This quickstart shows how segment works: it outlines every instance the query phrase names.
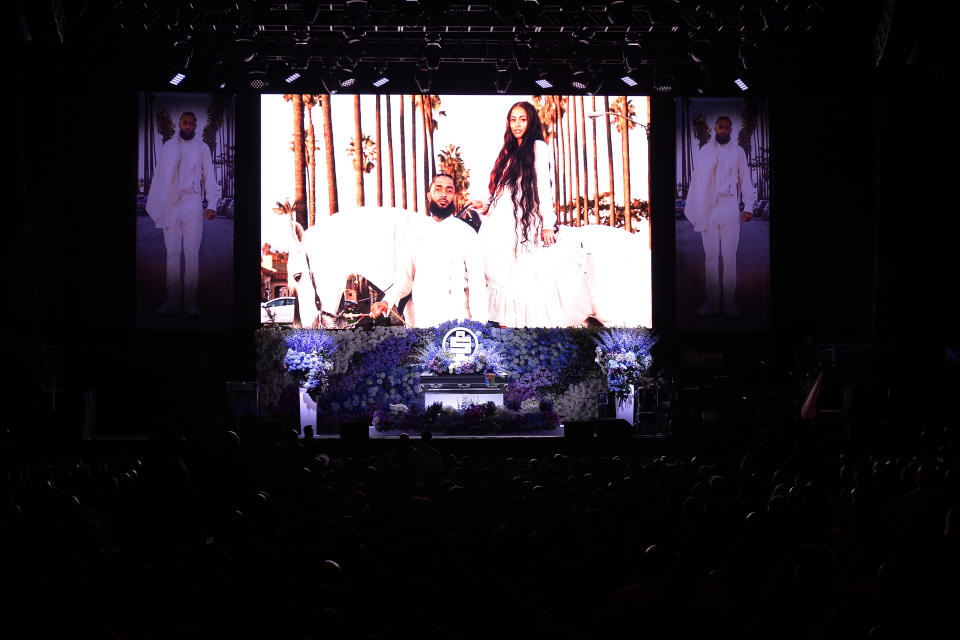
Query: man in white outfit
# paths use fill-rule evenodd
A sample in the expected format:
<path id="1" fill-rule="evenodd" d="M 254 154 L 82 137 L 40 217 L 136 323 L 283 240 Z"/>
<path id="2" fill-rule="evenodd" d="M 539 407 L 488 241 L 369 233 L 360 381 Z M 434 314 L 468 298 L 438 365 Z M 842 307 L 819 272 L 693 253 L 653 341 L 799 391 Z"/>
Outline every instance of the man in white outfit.
<path id="1" fill-rule="evenodd" d="M 721 297 L 719 259 L 722 254 L 723 261 L 722 294 L 724 316 L 732 318 L 740 317 L 735 302 L 737 276 L 736 259 L 740 236 L 740 222 L 750 222 L 757 194 L 751 180 L 745 152 L 738 144 L 731 143 L 732 121 L 728 116 L 720 116 L 716 121 L 714 139 L 703 146 L 697 153 L 684 212 L 696 231 L 701 233 L 705 257 L 705 279 L 706 301 L 695 313 L 699 316 L 714 316 L 719 314 Z M 744 205 L 742 214 L 739 207 L 741 199 Z"/>
<path id="2" fill-rule="evenodd" d="M 176 314 L 182 311 L 191 316 L 198 316 L 197 291 L 199 276 L 199 251 L 201 243 L 204 217 L 211 220 L 217 216 L 213 207 L 220 199 L 220 185 L 216 182 L 210 149 L 196 134 L 197 118 L 192 112 L 184 112 L 179 119 L 179 135 L 165 142 L 161 149 L 157 168 L 154 175 L 146 207 L 148 213 L 163 233 L 166 252 L 166 299 L 156 312 L 162 315 Z M 181 255 L 183 259 L 182 286 L 181 281 Z M 205 198 L 208 204 L 205 212 L 203 202 Z"/>
<path id="3" fill-rule="evenodd" d="M 427 225 L 424 232 L 409 251 L 385 298 L 371 306 L 371 315 L 377 317 L 397 305 L 402 297 L 410 293 L 415 306 L 414 327 L 432 327 L 448 320 L 471 319 L 485 324 L 488 318 L 486 283 L 483 258 L 476 232 L 470 222 L 456 215 L 454 178 L 446 174 L 438 174 L 432 181 L 427 197 L 427 211 L 435 222 Z"/>

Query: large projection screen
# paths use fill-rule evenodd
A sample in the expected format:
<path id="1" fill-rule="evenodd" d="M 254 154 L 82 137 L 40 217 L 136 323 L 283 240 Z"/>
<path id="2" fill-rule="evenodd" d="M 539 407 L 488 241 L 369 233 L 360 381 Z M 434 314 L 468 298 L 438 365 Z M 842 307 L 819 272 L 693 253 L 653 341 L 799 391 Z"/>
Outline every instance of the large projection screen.
<path id="1" fill-rule="evenodd" d="M 648 140 L 649 98 L 641 96 L 403 95 L 264 95 L 261 99 L 261 321 L 290 322 L 293 292 L 300 293 L 298 313 L 314 301 L 312 289 L 307 300 L 292 280 L 297 276 L 314 280 L 348 261 L 351 265 L 335 293 L 316 296 L 326 313 L 342 312 L 345 306 L 362 313 L 364 301 L 396 286 L 394 275 L 368 265 L 372 256 L 402 264 L 415 249 L 402 233 L 384 233 L 381 210 L 433 220 L 426 213 L 425 194 L 435 173 L 447 173 L 455 176 L 458 209 L 470 201 L 488 202 L 490 174 L 504 141 L 508 113 L 516 102 L 530 101 L 543 121 L 559 238 L 583 248 L 586 293 L 594 313 L 563 327 L 592 323 L 651 326 Z M 320 234 L 310 228 L 320 225 L 327 237 L 324 250 L 305 250 L 292 222 L 297 220 L 312 238 Z M 296 274 L 286 271 L 292 252 L 306 252 L 310 264 Z M 353 152 L 359 135 L 362 161 Z"/>
<path id="2" fill-rule="evenodd" d="M 772 204 L 770 185 L 770 142 L 767 101 L 761 98 L 678 98 L 677 105 L 675 220 L 676 230 L 676 323 L 679 330 L 708 331 L 746 331 L 769 330 L 771 326 L 770 283 L 770 228 Z"/>
<path id="3" fill-rule="evenodd" d="M 138 161 L 136 215 L 136 282 L 134 324 L 141 329 L 219 330 L 231 325 L 233 316 L 234 194 L 235 103 L 234 96 L 178 93 L 140 93 L 139 98 Z"/>

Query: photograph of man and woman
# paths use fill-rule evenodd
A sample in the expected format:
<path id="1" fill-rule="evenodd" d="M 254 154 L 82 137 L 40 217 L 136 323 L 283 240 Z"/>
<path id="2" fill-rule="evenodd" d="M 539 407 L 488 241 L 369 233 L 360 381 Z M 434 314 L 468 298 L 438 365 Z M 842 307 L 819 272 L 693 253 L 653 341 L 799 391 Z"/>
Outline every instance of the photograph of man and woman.
<path id="1" fill-rule="evenodd" d="M 651 326 L 651 310 L 647 146 L 648 98 L 632 96 L 287 95 L 262 96 L 261 250 L 262 304 L 265 309 L 285 298 L 294 302 L 296 322 L 303 326 L 342 327 L 375 320 L 422 327 L 465 318 L 506 327 Z M 277 321 L 273 314 L 261 314 L 264 322 Z"/>

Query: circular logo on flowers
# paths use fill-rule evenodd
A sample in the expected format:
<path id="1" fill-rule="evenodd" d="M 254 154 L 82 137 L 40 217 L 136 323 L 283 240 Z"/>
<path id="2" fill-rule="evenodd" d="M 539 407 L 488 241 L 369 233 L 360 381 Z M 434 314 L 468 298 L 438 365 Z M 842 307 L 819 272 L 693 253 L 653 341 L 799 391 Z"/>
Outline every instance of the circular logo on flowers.
<path id="1" fill-rule="evenodd" d="M 473 355 L 477 350 L 479 346 L 479 338 L 471 329 L 464 327 L 454 327 L 445 334 L 441 342 L 441 348 L 454 354 L 458 359 L 467 357 Z"/>

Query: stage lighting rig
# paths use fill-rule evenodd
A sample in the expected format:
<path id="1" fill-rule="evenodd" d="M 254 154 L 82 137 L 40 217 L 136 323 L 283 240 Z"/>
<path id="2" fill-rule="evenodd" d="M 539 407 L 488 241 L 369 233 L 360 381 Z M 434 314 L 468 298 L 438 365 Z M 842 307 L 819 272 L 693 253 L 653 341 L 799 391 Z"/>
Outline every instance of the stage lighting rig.
<path id="1" fill-rule="evenodd" d="M 498 94 L 505 94 L 509 89 L 512 78 L 508 63 L 504 60 L 500 60 L 497 64 L 495 81 L 496 83 L 496 89 Z"/>
<path id="2" fill-rule="evenodd" d="M 426 37 L 426 41 L 424 47 L 424 59 L 427 69 L 434 71 L 438 69 L 441 61 L 442 47 L 440 36 L 435 33 L 429 33 Z"/>

